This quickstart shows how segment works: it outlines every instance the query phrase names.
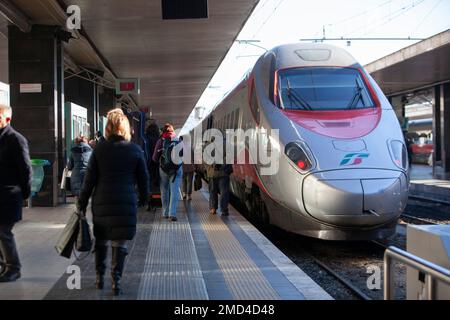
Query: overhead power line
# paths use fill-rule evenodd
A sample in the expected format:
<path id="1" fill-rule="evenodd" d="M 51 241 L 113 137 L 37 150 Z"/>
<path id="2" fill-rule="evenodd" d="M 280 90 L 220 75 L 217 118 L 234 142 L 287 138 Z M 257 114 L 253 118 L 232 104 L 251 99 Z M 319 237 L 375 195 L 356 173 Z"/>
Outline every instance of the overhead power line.
<path id="1" fill-rule="evenodd" d="M 437 0 L 437 1 L 433 7 L 431 9 L 424 17 L 411 33 L 412 34 L 422 25 L 431 14 L 439 5 L 442 1 L 443 0 Z"/>
<path id="2" fill-rule="evenodd" d="M 388 14 L 380 19 L 378 25 L 376 22 L 375 25 L 370 30 L 365 32 L 363 35 L 366 35 L 380 28 L 389 23 L 395 19 L 401 16 L 407 12 L 423 3 L 426 0 L 421 0 L 417 2 L 413 0 L 411 4 L 404 6 L 397 10 Z M 356 29 L 349 34 L 351 34 L 359 31 L 363 28 L 359 27 L 361 28 Z"/>
<path id="3" fill-rule="evenodd" d="M 338 25 L 348 21 L 352 20 L 361 16 L 363 16 L 368 13 L 376 10 L 389 4 L 393 2 L 393 0 L 389 0 L 384 2 L 379 5 L 369 9 L 367 9 L 361 12 L 349 17 L 343 19 L 333 23 L 329 24 L 329 26 Z"/>
<path id="4" fill-rule="evenodd" d="M 323 37 L 325 38 L 309 38 L 299 39 L 299 41 L 337 41 L 341 40 L 350 41 L 420 41 L 425 39 L 423 38 L 416 38 L 408 37 L 404 38 L 398 37 L 345 37 L 329 38 Z"/>

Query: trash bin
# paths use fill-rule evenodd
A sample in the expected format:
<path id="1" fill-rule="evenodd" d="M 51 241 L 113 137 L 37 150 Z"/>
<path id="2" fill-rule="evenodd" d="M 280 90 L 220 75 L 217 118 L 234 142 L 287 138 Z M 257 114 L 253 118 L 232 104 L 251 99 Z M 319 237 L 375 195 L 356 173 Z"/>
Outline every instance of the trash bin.
<path id="1" fill-rule="evenodd" d="M 33 172 L 32 177 L 32 183 L 31 190 L 32 196 L 39 192 L 42 186 L 44 178 L 44 166 L 50 165 L 50 163 L 48 160 L 36 159 L 31 159 L 32 171 Z"/>

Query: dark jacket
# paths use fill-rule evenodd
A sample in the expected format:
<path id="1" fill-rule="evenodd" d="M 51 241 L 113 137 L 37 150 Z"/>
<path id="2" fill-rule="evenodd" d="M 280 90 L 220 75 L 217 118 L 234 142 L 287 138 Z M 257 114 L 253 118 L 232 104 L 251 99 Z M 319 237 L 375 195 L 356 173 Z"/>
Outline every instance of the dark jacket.
<path id="1" fill-rule="evenodd" d="M 224 140 L 223 148 L 224 148 L 222 153 L 223 155 L 223 159 L 221 164 L 218 164 L 214 163 L 210 165 L 205 165 L 206 169 L 207 178 L 209 179 L 213 179 L 225 177 L 230 176 L 233 172 L 233 167 L 231 164 L 227 164 L 226 161 L 226 143 Z"/>
<path id="2" fill-rule="evenodd" d="M 9 125 L 0 130 L 0 225 L 12 224 L 22 219 L 22 212 L 23 200 L 29 197 L 31 191 L 32 171 L 30 162 L 28 144 L 26 139 Z"/>
<path id="3" fill-rule="evenodd" d="M 150 187 L 152 187 L 156 186 L 159 187 L 159 163 L 153 161 L 153 152 L 157 143 L 160 137 L 156 137 L 147 135 L 147 145 L 148 149 L 147 153 L 148 155 L 147 166 L 151 180 L 153 186 Z"/>
<path id="4" fill-rule="evenodd" d="M 69 170 L 72 170 L 70 181 L 71 187 L 71 191 L 74 195 L 79 196 L 82 185 L 87 168 L 90 157 L 92 153 L 92 149 L 87 143 L 83 142 L 71 148 L 71 155 L 67 166 Z"/>
<path id="5" fill-rule="evenodd" d="M 92 207 L 94 230 L 94 234 L 97 239 L 108 240 L 131 240 L 135 236 L 136 230 L 138 201 L 135 187 L 137 183 L 139 194 L 139 201 L 144 204 L 149 194 L 148 179 L 148 173 L 142 149 L 138 145 L 124 140 L 120 137 L 114 136 L 96 147 L 91 156 L 78 203 L 81 210 L 86 210 L 89 198 L 92 194 Z"/>

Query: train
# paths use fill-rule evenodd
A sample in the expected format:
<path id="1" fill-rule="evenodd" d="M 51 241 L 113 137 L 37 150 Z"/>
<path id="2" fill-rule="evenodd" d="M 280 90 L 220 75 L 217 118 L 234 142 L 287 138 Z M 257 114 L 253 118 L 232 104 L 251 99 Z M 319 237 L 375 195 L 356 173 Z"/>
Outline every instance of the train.
<path id="1" fill-rule="evenodd" d="M 407 151 L 401 127 L 393 108 L 375 81 L 345 49 L 321 43 L 298 43 L 278 46 L 262 55 L 240 83 L 216 105 L 211 113 L 189 133 L 192 140 L 196 130 L 218 129 L 223 132 L 227 129 L 253 129 L 256 133 L 248 137 L 246 148 L 257 143 L 271 129 L 278 129 L 278 144 L 271 147 L 280 149 L 279 168 L 275 174 L 265 175 L 261 174 L 263 167 L 258 161 L 240 163 L 234 162 L 230 185 L 232 194 L 248 208 L 249 215 L 289 232 L 309 237 L 327 240 L 366 240 L 383 239 L 394 234 L 398 219 L 406 205 L 409 185 L 409 168 Z M 208 138 L 202 138 L 202 149 L 210 142 Z"/>

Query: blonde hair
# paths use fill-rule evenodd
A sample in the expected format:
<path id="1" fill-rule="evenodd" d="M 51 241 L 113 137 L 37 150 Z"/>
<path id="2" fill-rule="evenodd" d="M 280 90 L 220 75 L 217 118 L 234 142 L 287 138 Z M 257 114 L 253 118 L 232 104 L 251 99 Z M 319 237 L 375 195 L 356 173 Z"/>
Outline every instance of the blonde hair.
<path id="1" fill-rule="evenodd" d="M 12 109 L 11 107 L 6 105 L 0 104 L 0 113 L 1 113 L 6 117 L 7 117 L 11 118 L 12 116 Z"/>
<path id="2" fill-rule="evenodd" d="M 131 133 L 130 124 L 128 119 L 120 108 L 116 108 L 108 112 L 107 117 L 107 122 L 105 130 L 105 138 L 109 140 L 110 136 L 119 136 L 123 137 L 127 141 L 131 141 Z"/>

